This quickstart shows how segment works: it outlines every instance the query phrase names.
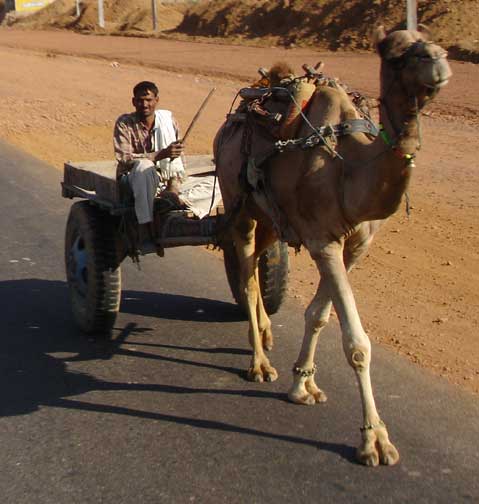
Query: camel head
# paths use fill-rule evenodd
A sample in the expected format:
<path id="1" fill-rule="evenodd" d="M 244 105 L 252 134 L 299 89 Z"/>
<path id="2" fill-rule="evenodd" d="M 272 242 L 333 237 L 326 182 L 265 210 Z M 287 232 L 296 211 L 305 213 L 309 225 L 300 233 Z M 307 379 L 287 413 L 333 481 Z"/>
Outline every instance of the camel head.
<path id="1" fill-rule="evenodd" d="M 421 31 L 407 30 L 399 30 L 386 34 L 383 27 L 379 27 L 375 34 L 375 44 L 381 59 L 381 99 L 385 98 L 395 84 L 399 87 L 398 91 L 402 91 L 409 99 L 414 98 L 416 102 L 416 106 L 420 109 L 437 94 L 440 89 L 447 84 L 452 73 L 447 60 L 447 52 L 439 46 L 429 40 L 429 33 L 425 27 L 420 27 Z"/>

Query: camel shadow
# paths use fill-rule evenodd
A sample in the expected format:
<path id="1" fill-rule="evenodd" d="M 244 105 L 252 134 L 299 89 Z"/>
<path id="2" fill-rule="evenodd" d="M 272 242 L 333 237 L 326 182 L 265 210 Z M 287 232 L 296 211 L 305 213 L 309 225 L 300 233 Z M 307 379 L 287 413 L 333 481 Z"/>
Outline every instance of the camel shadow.
<path id="1" fill-rule="evenodd" d="M 111 413 L 193 427 L 267 438 L 333 452 L 349 461 L 354 462 L 354 449 L 348 446 L 323 442 L 298 436 L 273 433 L 220 421 L 192 418 L 111 405 L 84 402 L 77 397 L 92 391 L 115 391 L 134 392 L 151 391 L 161 394 L 171 394 L 195 397 L 203 395 L 234 396 L 241 400 L 259 398 L 286 401 L 285 394 L 260 390 L 197 388 L 165 384 L 108 382 L 87 373 L 73 371 L 67 367 L 71 362 L 107 360 L 121 354 L 135 357 L 171 361 L 186 366 L 198 366 L 238 374 L 243 371 L 234 368 L 175 357 L 154 355 L 142 350 L 131 350 L 121 347 L 126 342 L 138 349 L 143 341 L 129 341 L 132 336 L 141 334 L 152 329 L 129 323 L 120 330 L 114 339 L 93 341 L 83 337 L 71 320 L 68 299 L 67 286 L 64 282 L 30 279 L 24 280 L 0 282 L 0 302 L 3 306 L 0 363 L 0 380 L 6 385 L 0 394 L 0 417 L 16 416 L 32 413 L 43 405 L 74 410 Z M 152 306 L 136 311 L 148 313 L 155 312 L 156 302 L 160 300 L 161 310 L 160 316 L 179 318 L 180 307 L 169 312 L 167 308 L 175 296 L 163 295 L 146 295 L 136 292 L 127 292 L 126 297 L 138 297 L 155 301 Z M 199 300 L 180 296 L 180 305 L 193 308 L 199 305 L 214 308 L 220 320 L 235 320 L 234 311 L 225 304 L 207 300 Z M 249 353 L 241 349 L 228 348 L 198 349 L 183 345 L 147 343 L 145 347 L 152 345 L 170 350 L 183 350 L 223 354 L 232 353 L 236 354 Z M 188 312 L 187 319 L 197 320 L 193 309 Z"/>

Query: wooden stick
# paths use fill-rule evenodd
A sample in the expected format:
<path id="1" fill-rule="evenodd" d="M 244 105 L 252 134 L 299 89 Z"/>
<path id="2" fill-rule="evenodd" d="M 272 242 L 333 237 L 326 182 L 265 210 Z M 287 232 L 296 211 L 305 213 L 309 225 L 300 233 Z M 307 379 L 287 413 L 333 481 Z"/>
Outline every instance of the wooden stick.
<path id="1" fill-rule="evenodd" d="M 192 129 L 198 120 L 201 114 L 207 103 L 216 89 L 217 88 L 212 88 L 208 95 L 206 97 L 198 110 L 192 120 L 185 133 L 183 137 L 180 141 L 181 143 L 185 143 L 186 140 Z"/>

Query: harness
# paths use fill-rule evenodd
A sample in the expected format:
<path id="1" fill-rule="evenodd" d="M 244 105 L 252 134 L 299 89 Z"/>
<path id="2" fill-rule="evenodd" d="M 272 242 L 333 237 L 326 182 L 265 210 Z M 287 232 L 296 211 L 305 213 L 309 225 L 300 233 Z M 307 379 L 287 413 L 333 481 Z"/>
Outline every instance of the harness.
<path id="1" fill-rule="evenodd" d="M 243 138 L 241 150 L 244 160 L 241 171 L 240 178 L 244 193 L 236 206 L 238 210 L 250 195 L 255 202 L 270 219 L 274 229 L 280 239 L 297 248 L 301 247 L 301 242 L 287 222 L 286 218 L 279 208 L 272 194 L 267 178 L 266 162 L 274 156 L 289 151 L 297 149 L 306 150 L 321 146 L 325 148 L 333 158 L 342 160 L 339 191 L 343 193 L 345 161 L 335 148 L 339 138 L 356 133 L 363 133 L 373 138 L 379 135 L 385 145 L 384 151 L 380 152 L 375 158 L 390 150 L 410 168 L 414 167 L 415 153 L 406 153 L 401 150 L 399 143 L 407 122 L 403 122 L 399 128 L 395 125 L 385 100 L 391 88 L 383 93 L 380 105 L 384 112 L 383 117 L 389 121 L 394 134 L 392 139 L 382 124 L 376 126 L 372 120 L 368 110 L 360 106 L 365 100 L 357 93 L 351 93 L 334 79 L 329 79 L 321 73 L 315 73 L 304 67 L 307 75 L 297 78 L 293 78 L 275 88 L 246 89 L 239 92 L 243 99 L 243 103 L 234 114 L 229 114 L 228 120 L 244 122 Z M 346 121 L 333 125 L 313 126 L 304 113 L 311 101 L 312 96 L 306 104 L 297 102 L 291 91 L 291 86 L 301 81 L 314 82 L 317 88 L 321 86 L 342 87 L 350 97 L 353 105 L 361 118 Z M 262 109 L 264 103 L 270 96 L 287 97 L 296 108 L 298 116 L 310 127 L 312 133 L 303 137 L 292 136 L 285 138 L 274 138 L 266 148 L 259 152 L 253 152 L 251 148 L 253 134 L 258 124 L 257 116 L 261 115 L 264 122 L 278 123 L 282 118 L 275 112 Z M 403 89 L 407 91 L 402 80 L 401 72 L 411 60 L 438 60 L 445 57 L 445 52 L 433 57 L 425 54 L 425 49 L 429 42 L 419 40 L 414 42 L 399 56 L 384 60 L 394 70 Z M 410 118 L 418 124 L 419 149 L 421 136 L 417 97 L 411 95 L 412 103 Z M 406 210 L 409 214 L 409 199 L 406 192 Z"/>
<path id="2" fill-rule="evenodd" d="M 242 202 L 251 196 L 260 209 L 268 216 L 279 238 L 297 249 L 301 247 L 301 241 L 287 221 L 286 217 L 277 204 L 272 194 L 267 178 L 267 161 L 277 155 L 299 149 L 305 151 L 321 146 L 325 147 L 332 157 L 344 160 L 335 147 L 339 138 L 356 133 L 363 133 L 373 138 L 380 134 L 380 130 L 370 117 L 368 109 L 360 106 L 366 101 L 358 92 L 349 92 L 352 102 L 361 118 L 346 120 L 338 124 L 315 126 L 311 123 L 305 113 L 319 86 L 337 87 L 341 85 L 335 80 L 316 74 L 316 84 L 313 92 L 306 103 L 298 103 L 290 88 L 300 85 L 305 76 L 286 82 L 284 86 L 257 89 L 247 88 L 240 91 L 240 96 L 251 101 L 240 105 L 237 112 L 228 116 L 229 121 L 244 123 L 241 151 L 244 159 L 241 170 L 240 179 L 243 190 Z M 267 111 L 265 104 L 272 96 L 274 100 L 289 101 L 295 109 L 302 122 L 306 123 L 311 130 L 310 134 L 301 137 L 277 138 L 271 141 L 265 150 L 253 152 L 252 147 L 254 134 L 268 135 L 268 122 L 270 131 L 277 131 L 281 120 L 281 114 Z M 236 206 L 241 207 L 242 203 Z"/>

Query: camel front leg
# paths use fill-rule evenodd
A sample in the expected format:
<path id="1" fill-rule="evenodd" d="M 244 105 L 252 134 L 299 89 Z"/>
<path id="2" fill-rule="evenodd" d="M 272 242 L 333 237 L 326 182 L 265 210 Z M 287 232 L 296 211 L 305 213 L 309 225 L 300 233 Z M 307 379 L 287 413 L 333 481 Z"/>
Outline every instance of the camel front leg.
<path id="1" fill-rule="evenodd" d="M 314 362 L 314 357 L 320 333 L 329 321 L 332 305 L 330 295 L 325 282 L 320 282 L 317 292 L 305 312 L 305 330 L 301 349 L 297 361 L 293 368 L 293 384 L 288 394 L 289 399 L 296 404 L 311 405 L 327 401 L 327 396 L 317 385 L 315 381 L 316 366 Z M 364 225 L 347 241 L 343 255 L 344 264 L 348 273 L 370 244 L 373 235 L 369 225 Z M 314 245 L 310 243 L 312 256 L 316 255 Z"/>
<path id="2" fill-rule="evenodd" d="M 315 351 L 321 330 L 326 326 L 329 320 L 332 304 L 324 283 L 320 282 L 318 289 L 313 299 L 305 311 L 305 327 L 304 336 L 300 352 L 297 360 L 293 368 L 293 383 L 288 393 L 288 398 L 293 402 L 297 404 L 310 405 L 327 401 L 327 395 L 316 385 L 315 378 L 316 366 L 314 362 Z"/>
<path id="3" fill-rule="evenodd" d="M 266 381 L 271 382 L 276 380 L 279 375 L 266 356 L 263 347 L 263 338 L 266 330 L 271 333 L 269 320 L 263 306 L 258 279 L 258 259 L 255 254 L 255 235 L 256 221 L 248 219 L 238 226 L 235 235 L 235 245 L 240 267 L 240 288 L 245 294 L 249 324 L 249 340 L 253 350 L 252 360 L 247 376 L 250 381 L 262 382 Z"/>
<path id="4" fill-rule="evenodd" d="M 363 409 L 362 443 L 357 451 L 357 457 L 360 462 L 369 466 L 376 466 L 380 463 L 387 465 L 394 465 L 399 459 L 399 455 L 396 449 L 389 439 L 386 426 L 380 418 L 375 405 L 370 376 L 371 346 L 369 339 L 361 324 L 355 301 L 344 264 L 342 254 L 342 245 L 335 242 L 323 248 L 319 254 L 318 261 L 320 268 L 322 281 L 326 283 L 329 292 L 341 325 L 344 352 L 349 363 L 354 370 L 358 381 Z"/>

